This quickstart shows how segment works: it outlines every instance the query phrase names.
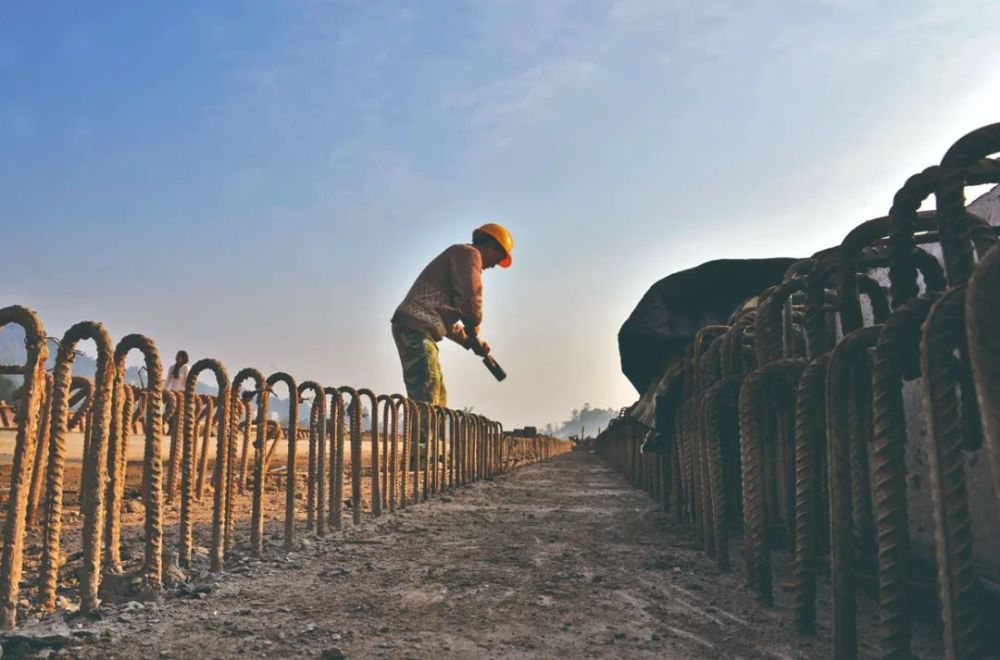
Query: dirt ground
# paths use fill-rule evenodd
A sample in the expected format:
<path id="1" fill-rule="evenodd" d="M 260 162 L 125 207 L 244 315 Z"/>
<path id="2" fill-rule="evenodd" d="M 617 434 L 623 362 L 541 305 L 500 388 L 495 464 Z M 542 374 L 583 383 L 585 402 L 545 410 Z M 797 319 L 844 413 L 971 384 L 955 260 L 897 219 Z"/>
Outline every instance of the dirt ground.
<path id="1" fill-rule="evenodd" d="M 238 546 L 228 572 L 218 577 L 196 568 L 190 583 L 158 600 L 127 602 L 107 607 L 101 620 L 59 616 L 25 627 L 26 635 L 50 634 L 58 649 L 41 651 L 42 656 L 95 658 L 375 657 L 392 658 L 548 657 L 711 658 L 813 658 L 828 655 L 828 641 L 802 639 L 792 632 L 788 611 L 759 609 L 737 573 L 719 574 L 713 563 L 696 550 L 687 531 L 673 530 L 646 495 L 631 489 L 592 454 L 576 451 L 364 524 L 319 540 L 302 534 L 297 550 L 288 554 L 273 537 L 262 561 L 251 561 Z"/>

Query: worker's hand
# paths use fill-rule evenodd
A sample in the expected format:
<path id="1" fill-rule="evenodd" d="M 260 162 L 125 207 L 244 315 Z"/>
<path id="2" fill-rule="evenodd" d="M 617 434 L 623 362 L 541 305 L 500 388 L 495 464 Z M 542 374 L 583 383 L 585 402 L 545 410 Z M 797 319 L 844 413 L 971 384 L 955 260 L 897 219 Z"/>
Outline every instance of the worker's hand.
<path id="1" fill-rule="evenodd" d="M 481 357 L 486 357 L 490 352 L 490 348 L 489 344 L 477 338 L 470 338 L 470 349 L 477 355 Z"/>

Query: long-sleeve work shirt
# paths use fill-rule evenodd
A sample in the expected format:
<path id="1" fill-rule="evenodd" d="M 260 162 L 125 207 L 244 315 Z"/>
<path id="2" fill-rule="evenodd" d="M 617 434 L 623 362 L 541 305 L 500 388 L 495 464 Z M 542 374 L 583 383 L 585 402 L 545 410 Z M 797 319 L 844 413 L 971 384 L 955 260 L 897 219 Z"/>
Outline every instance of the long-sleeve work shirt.
<path id="1" fill-rule="evenodd" d="M 391 319 L 392 323 L 422 332 L 435 341 L 447 337 L 464 344 L 467 338 L 464 328 L 477 330 L 482 321 L 482 260 L 479 250 L 468 244 L 456 244 L 448 248 L 429 263 L 417 278 Z"/>

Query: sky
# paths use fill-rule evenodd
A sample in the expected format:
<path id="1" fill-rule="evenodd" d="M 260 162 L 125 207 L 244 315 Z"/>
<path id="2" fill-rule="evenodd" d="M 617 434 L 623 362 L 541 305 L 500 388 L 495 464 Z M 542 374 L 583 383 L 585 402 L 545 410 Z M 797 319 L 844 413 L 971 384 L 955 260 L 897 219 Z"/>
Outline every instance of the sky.
<path id="1" fill-rule="evenodd" d="M 616 331 L 649 285 L 670 273 L 720 257 L 804 256 L 839 242 L 852 226 L 885 213 L 906 177 L 937 161 L 954 139 L 979 126 L 1000 120 L 1000 49 L 995 48 L 1000 6 L 995 0 L 468 0 L 320 2 L 313 0 L 154 3 L 88 2 L 2 3 L 0 14 L 0 306 L 19 303 L 38 310 L 49 334 L 58 335 L 79 319 L 103 321 L 116 339 L 133 331 L 150 335 L 168 360 L 178 348 L 224 361 L 232 375 L 245 365 L 333 385 L 367 386 L 384 393 L 404 388 L 388 320 L 419 270 L 446 246 L 469 240 L 472 228 L 489 220 L 507 225 L 516 239 L 513 268 L 486 272 L 484 336 L 510 377 L 498 384 L 471 353 L 442 345 L 442 363 L 452 407 L 470 407 L 512 426 L 558 421 L 584 403 L 618 408 L 638 398 L 619 370 Z"/>

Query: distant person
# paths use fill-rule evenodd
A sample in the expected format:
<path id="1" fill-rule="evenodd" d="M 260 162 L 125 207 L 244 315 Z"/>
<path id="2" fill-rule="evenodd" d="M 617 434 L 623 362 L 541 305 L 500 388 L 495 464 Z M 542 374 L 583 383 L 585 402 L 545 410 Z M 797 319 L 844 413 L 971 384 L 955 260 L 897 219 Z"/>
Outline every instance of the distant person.
<path id="1" fill-rule="evenodd" d="M 185 388 L 186 379 L 188 374 L 188 367 L 189 357 L 185 350 L 179 350 L 176 355 L 175 362 L 168 370 L 164 385 L 164 390 L 169 391 L 177 391 L 182 392 Z"/>
<path id="2" fill-rule="evenodd" d="M 482 357 L 489 355 L 490 346 L 479 338 L 483 307 L 481 275 L 483 270 L 495 267 L 509 268 L 512 261 L 513 238 L 505 228 L 491 222 L 475 230 L 470 244 L 454 244 L 432 260 L 421 272 L 391 319 L 392 332 L 400 358 L 407 395 L 410 399 L 444 407 L 447 403 L 447 395 L 440 367 L 438 343 L 445 337 Z"/>

